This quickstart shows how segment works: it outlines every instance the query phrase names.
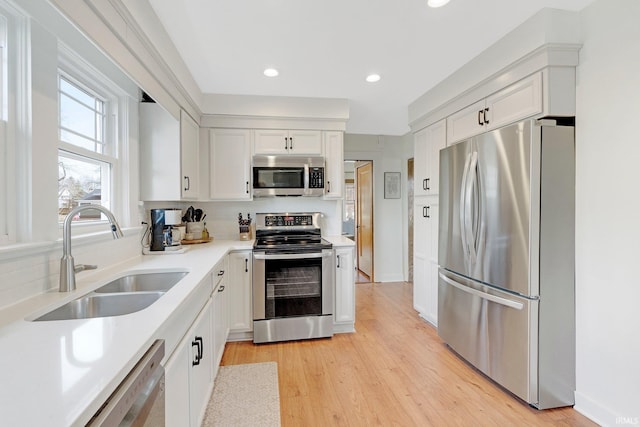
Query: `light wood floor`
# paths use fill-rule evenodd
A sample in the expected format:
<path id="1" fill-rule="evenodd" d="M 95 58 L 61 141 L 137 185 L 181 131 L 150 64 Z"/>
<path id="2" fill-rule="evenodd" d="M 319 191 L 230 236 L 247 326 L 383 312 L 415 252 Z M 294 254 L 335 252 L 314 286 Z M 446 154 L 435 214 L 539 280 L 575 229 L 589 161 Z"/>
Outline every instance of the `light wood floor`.
<path id="1" fill-rule="evenodd" d="M 530 408 L 491 382 L 452 353 L 439 338 L 434 327 L 419 319 L 412 307 L 412 290 L 411 283 L 356 284 L 357 308 L 356 334 L 336 334 L 332 339 L 324 339 L 256 345 L 250 342 L 228 343 L 222 361 L 222 365 L 276 361 L 278 365 L 282 426 L 289 426 L 585 426 L 596 425 L 571 408 L 541 411 Z"/>

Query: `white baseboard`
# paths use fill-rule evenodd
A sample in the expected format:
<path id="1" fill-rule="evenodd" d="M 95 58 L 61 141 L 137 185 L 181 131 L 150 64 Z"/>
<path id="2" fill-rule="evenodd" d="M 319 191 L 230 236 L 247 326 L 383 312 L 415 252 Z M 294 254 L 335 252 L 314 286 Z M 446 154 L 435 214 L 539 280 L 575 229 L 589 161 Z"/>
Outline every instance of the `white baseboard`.
<path id="1" fill-rule="evenodd" d="M 580 392 L 576 391 L 575 394 L 575 402 L 574 409 L 591 420 L 603 427 L 610 427 L 624 425 L 640 425 L 640 420 L 638 420 L 638 414 L 614 414 L 610 409 L 603 406 Z M 635 420 L 635 422 L 624 422 L 627 421 L 632 421 Z"/>

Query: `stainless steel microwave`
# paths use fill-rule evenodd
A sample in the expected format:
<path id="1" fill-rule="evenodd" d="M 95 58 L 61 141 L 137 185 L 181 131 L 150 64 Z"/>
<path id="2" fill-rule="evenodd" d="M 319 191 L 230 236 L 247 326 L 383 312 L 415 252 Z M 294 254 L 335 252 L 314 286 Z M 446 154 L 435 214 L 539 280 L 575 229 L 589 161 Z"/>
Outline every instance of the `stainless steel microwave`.
<path id="1" fill-rule="evenodd" d="M 254 197 L 286 196 L 320 196 L 324 195 L 325 167 L 325 161 L 323 157 L 296 156 L 289 155 L 273 156 L 255 155 L 253 159 L 252 168 L 252 184 Z"/>

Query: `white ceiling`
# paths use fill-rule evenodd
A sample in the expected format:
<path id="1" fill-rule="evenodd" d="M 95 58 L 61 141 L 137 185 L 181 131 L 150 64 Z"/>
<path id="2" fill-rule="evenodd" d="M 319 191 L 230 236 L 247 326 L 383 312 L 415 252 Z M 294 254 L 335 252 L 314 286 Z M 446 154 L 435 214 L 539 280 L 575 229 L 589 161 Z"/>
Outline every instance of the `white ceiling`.
<path id="1" fill-rule="evenodd" d="M 203 93 L 305 97 L 347 98 L 350 105 L 350 118 L 347 124 L 347 133 L 401 135 L 408 132 L 407 108 L 409 104 L 500 38 L 544 7 L 572 10 L 580 10 L 593 0 L 453 0 L 446 6 L 436 9 L 428 8 L 426 0 L 257 0 L 148 0 L 156 13 Z M 267 78 L 261 72 L 267 67 L 275 67 L 281 72 L 277 78 Z M 365 83 L 366 75 L 374 72 L 383 76 L 377 84 Z"/>

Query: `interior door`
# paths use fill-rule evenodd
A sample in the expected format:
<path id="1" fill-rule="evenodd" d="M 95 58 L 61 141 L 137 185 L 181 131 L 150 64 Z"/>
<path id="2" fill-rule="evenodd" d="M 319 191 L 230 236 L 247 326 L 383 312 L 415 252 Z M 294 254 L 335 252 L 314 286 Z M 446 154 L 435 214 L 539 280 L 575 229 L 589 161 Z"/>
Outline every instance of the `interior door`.
<path id="1" fill-rule="evenodd" d="M 369 277 L 373 282 L 373 185 L 372 162 L 368 162 L 360 164 L 356 167 L 357 185 L 357 202 L 356 206 L 357 212 L 357 259 L 358 269 Z"/>

